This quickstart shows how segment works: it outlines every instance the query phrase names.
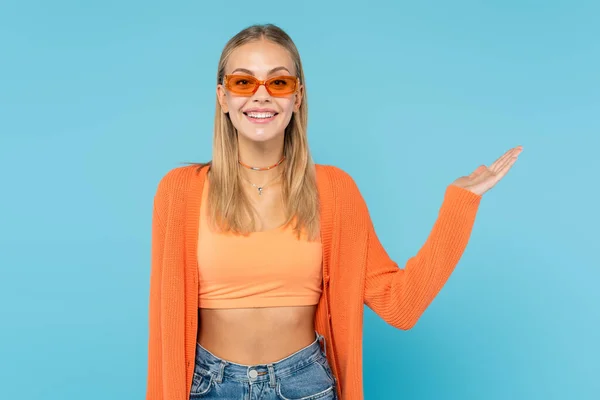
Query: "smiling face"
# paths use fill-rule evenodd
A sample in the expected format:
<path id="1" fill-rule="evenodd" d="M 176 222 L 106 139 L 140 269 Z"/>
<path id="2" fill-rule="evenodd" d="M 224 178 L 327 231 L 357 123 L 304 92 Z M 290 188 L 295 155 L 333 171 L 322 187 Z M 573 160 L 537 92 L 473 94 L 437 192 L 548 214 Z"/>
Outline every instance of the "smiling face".
<path id="1" fill-rule="evenodd" d="M 255 142 L 263 142 L 275 139 L 283 139 L 284 132 L 294 113 L 301 105 L 303 88 L 300 84 L 294 94 L 272 96 L 264 85 L 260 85 L 252 95 L 242 95 L 233 92 L 220 83 L 217 87 L 217 95 L 223 112 L 229 113 L 230 120 L 240 135 L 240 139 L 246 139 Z M 233 84 L 244 86 L 249 82 L 240 77 L 244 76 L 251 76 L 261 81 L 265 81 L 273 77 L 286 76 L 297 77 L 292 58 L 286 49 L 275 43 L 265 40 L 247 43 L 237 48 L 231 53 L 225 68 L 225 75 L 231 75 Z M 282 80 L 273 81 L 274 88 L 278 88 L 287 83 Z"/>

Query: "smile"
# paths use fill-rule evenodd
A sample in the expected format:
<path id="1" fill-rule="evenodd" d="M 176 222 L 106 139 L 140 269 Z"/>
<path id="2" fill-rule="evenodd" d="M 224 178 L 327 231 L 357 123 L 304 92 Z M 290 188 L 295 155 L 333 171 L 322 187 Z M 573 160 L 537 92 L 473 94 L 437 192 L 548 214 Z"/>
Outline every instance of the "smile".
<path id="1" fill-rule="evenodd" d="M 253 123 L 259 123 L 257 124 L 267 123 L 273 120 L 278 114 L 279 113 L 271 112 L 244 112 L 244 114 L 249 121 Z"/>

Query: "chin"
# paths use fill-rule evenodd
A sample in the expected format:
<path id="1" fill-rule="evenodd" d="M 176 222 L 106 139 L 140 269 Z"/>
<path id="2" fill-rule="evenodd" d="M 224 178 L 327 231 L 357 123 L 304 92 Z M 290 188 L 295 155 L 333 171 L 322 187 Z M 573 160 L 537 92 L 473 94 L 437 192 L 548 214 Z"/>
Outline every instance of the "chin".
<path id="1" fill-rule="evenodd" d="M 277 138 L 284 133 L 284 129 L 277 129 L 274 127 L 264 126 L 266 127 L 256 126 L 244 126 L 243 129 L 238 130 L 241 136 L 248 140 L 258 142 L 264 142 L 272 140 Z"/>

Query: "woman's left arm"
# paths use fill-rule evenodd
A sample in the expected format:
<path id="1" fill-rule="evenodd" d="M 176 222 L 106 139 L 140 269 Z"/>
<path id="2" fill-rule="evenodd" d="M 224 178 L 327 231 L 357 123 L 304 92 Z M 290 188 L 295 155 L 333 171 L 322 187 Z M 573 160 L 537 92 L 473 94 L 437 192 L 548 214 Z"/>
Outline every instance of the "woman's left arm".
<path id="1" fill-rule="evenodd" d="M 368 236 L 364 301 L 371 309 L 392 326 L 406 330 L 413 327 L 442 288 L 461 258 L 468 243 L 482 195 L 502 179 L 515 162 L 522 149 L 520 146 L 507 152 L 489 167 L 481 166 L 470 175 L 459 178 L 447 187 L 444 199 L 437 218 L 428 238 L 417 254 L 408 260 L 404 269 L 400 269 L 396 263 L 389 257 L 377 237 L 372 221 L 368 218 Z"/>

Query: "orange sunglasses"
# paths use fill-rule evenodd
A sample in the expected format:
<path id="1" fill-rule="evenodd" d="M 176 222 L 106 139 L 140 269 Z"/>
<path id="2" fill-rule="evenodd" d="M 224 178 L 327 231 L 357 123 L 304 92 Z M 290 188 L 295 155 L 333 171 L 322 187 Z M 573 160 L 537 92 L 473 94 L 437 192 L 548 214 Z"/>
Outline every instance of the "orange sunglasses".
<path id="1" fill-rule="evenodd" d="M 290 95 L 297 91 L 299 84 L 299 78 L 292 76 L 278 76 L 270 78 L 266 80 L 260 80 L 253 76 L 247 75 L 225 75 L 224 80 L 224 86 L 234 94 L 242 96 L 252 96 L 258 89 L 262 85 L 264 85 L 269 94 L 274 97 L 278 97 Z"/>

